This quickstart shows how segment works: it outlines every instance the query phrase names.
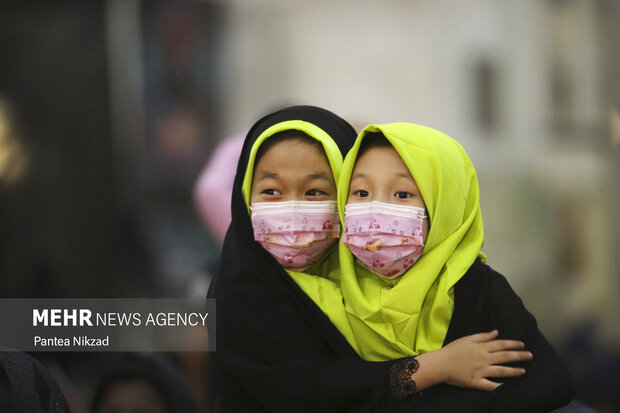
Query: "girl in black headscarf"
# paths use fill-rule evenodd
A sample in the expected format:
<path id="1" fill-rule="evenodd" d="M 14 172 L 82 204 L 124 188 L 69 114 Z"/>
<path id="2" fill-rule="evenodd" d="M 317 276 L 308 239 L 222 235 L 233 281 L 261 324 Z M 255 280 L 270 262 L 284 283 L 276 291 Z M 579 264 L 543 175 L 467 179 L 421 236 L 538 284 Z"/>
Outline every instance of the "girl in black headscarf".
<path id="1" fill-rule="evenodd" d="M 391 411 L 397 407 L 406 409 L 411 400 L 405 397 L 411 393 L 412 358 L 376 362 L 361 360 L 343 303 L 339 282 L 339 264 L 335 241 L 339 234 L 335 186 L 343 158 L 355 140 L 355 132 L 349 124 L 329 111 L 312 106 L 298 106 L 284 109 L 261 118 L 248 133 L 239 161 L 232 197 L 232 221 L 225 239 L 219 271 L 210 288 L 209 297 L 216 298 L 217 348 L 212 355 L 218 388 L 215 412 L 375 412 Z M 507 357 L 500 362 L 518 361 Z"/>
<path id="2" fill-rule="evenodd" d="M 331 192 L 329 198 L 335 200 L 335 184 L 343 156 L 355 141 L 356 133 L 346 121 L 324 109 L 308 106 L 295 106 L 273 113 L 259 120 L 250 130 L 243 147 L 234 184 L 232 200 L 232 221 L 225 239 L 219 270 L 210 287 L 209 296 L 217 299 L 217 349 L 212 355 L 218 385 L 216 411 L 229 412 L 275 411 L 283 412 L 363 410 L 361 406 L 382 406 L 382 400 L 388 396 L 388 364 L 363 362 L 310 295 L 325 288 L 337 289 L 329 279 L 330 270 L 337 269 L 337 245 L 329 245 L 318 261 L 307 268 L 297 263 L 296 271 L 285 269 L 286 257 L 272 255 L 256 241 L 249 209 L 253 178 L 263 179 L 264 172 L 253 169 L 258 154 L 265 156 L 270 150 L 262 143 L 284 139 L 293 129 L 305 142 L 305 146 L 299 142 L 291 155 L 317 156 L 307 139 L 319 141 L 325 153 L 319 155 L 327 158 L 332 188 L 322 188 L 321 192 Z M 279 190 L 268 191 L 257 196 L 278 196 Z"/>

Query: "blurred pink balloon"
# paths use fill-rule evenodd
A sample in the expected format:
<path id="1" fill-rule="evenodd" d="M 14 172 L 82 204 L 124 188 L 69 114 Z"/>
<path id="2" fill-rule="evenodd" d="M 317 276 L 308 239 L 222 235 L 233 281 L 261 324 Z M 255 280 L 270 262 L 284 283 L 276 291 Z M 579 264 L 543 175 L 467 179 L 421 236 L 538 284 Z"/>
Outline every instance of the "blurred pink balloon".
<path id="1" fill-rule="evenodd" d="M 209 161 L 202 171 L 194 187 L 194 202 L 200 217 L 205 225 L 221 244 L 223 241 L 231 220 L 231 202 L 232 190 L 238 161 L 246 134 L 238 134 L 225 139 L 214 151 Z"/>

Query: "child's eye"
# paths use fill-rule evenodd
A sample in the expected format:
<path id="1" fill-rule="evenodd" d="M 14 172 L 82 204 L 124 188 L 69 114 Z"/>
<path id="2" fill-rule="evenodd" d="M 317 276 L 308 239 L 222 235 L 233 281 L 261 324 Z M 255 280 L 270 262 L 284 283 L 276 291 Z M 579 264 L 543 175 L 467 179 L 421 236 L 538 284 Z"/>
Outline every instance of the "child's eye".
<path id="1" fill-rule="evenodd" d="M 261 194 L 264 194 L 274 196 L 282 195 L 278 190 L 274 189 L 266 189 L 262 191 Z"/>
<path id="2" fill-rule="evenodd" d="M 325 195 L 327 194 L 323 191 L 316 189 L 312 189 L 308 191 L 307 191 L 305 195 L 308 196 L 316 196 Z"/>
<path id="3" fill-rule="evenodd" d="M 404 191 L 400 191 L 395 194 L 396 199 L 397 198 L 402 199 L 406 199 L 412 197 L 412 194 L 408 192 Z"/>
<path id="4" fill-rule="evenodd" d="M 358 197 L 368 197 L 368 191 L 364 190 L 357 190 L 352 193 Z"/>

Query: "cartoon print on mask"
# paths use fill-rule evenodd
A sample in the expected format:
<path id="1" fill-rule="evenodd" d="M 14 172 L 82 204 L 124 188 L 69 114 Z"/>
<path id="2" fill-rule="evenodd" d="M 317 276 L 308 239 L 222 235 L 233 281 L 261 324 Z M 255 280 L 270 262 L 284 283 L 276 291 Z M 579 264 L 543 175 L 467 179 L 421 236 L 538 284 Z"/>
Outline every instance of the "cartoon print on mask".
<path id="1" fill-rule="evenodd" d="M 310 267 L 339 236 L 340 225 L 331 222 L 338 222 L 337 208 L 335 201 L 288 201 L 282 202 L 255 203 L 251 206 L 255 240 L 259 242 L 284 268 L 300 271 Z M 276 231 L 271 230 L 276 227 Z"/>
<path id="2" fill-rule="evenodd" d="M 405 272 L 419 257 L 423 250 L 422 226 L 425 210 L 421 208 L 409 206 L 398 206 L 372 201 L 374 202 L 347 204 L 345 208 L 345 235 L 342 241 L 360 261 L 379 275 L 390 278 L 398 276 Z M 361 222 L 371 222 L 367 230 L 362 228 Z M 349 228 L 355 228 L 354 233 L 349 233 Z M 413 236 L 404 235 L 408 233 Z"/>

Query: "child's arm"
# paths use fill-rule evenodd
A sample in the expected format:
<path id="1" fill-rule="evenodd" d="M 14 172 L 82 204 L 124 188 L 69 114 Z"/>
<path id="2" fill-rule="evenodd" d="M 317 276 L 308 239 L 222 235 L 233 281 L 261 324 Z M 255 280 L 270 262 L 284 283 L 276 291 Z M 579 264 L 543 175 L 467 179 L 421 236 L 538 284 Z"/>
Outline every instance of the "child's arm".
<path id="1" fill-rule="evenodd" d="M 512 340 L 496 340 L 498 333 L 497 330 L 487 333 L 481 333 L 463 337 L 438 350 L 422 354 L 416 357 L 419 364 L 418 370 L 411 375 L 411 379 L 415 381 L 418 392 L 439 383 L 446 383 L 460 387 L 473 388 L 488 391 L 494 390 L 502 384 L 487 379 L 491 377 L 516 377 L 525 374 L 525 369 L 518 367 L 509 367 L 504 364 L 531 360 L 532 354 L 524 349 L 523 342 Z"/>

